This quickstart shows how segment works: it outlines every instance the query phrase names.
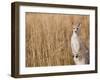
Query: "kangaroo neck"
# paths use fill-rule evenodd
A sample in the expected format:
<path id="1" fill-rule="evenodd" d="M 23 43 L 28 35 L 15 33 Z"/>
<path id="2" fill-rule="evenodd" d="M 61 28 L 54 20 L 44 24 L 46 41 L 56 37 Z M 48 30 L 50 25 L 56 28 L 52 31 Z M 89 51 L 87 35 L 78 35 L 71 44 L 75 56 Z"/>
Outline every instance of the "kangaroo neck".
<path id="1" fill-rule="evenodd" d="M 80 35 L 76 32 L 73 32 L 73 35 L 78 36 Z"/>

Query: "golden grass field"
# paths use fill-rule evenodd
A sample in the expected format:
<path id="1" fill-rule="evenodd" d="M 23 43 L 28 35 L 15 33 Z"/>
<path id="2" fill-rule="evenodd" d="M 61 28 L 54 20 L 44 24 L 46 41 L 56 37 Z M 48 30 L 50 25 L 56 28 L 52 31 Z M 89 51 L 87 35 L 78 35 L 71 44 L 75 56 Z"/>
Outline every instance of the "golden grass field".
<path id="1" fill-rule="evenodd" d="M 70 41 L 71 41 L 72 29 L 72 23 L 77 23 L 81 18 L 82 20 L 81 32 L 80 34 L 83 41 L 86 46 L 89 47 L 89 16 L 75 15 L 56 14 L 37 13 L 33 13 L 27 12 L 25 18 L 26 16 L 26 67 L 32 67 L 49 66 L 53 66 L 70 65 L 74 65 L 73 59 L 72 57 Z"/>

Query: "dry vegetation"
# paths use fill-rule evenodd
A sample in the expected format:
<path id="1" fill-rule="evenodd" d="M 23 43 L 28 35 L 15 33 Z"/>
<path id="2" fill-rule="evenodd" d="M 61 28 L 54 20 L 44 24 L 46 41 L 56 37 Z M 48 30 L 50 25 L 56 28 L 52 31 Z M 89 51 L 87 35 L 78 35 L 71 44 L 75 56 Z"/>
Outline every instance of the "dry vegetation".
<path id="1" fill-rule="evenodd" d="M 85 45 L 88 46 L 89 44 L 89 16 L 73 15 L 56 14 L 52 14 L 34 13 L 26 13 L 26 67 L 33 67 L 46 66 L 50 66 L 67 65 L 73 65 L 74 63 L 72 57 L 70 42 L 72 31 L 72 22 L 75 23 L 82 18 L 81 36 L 82 39 Z"/>

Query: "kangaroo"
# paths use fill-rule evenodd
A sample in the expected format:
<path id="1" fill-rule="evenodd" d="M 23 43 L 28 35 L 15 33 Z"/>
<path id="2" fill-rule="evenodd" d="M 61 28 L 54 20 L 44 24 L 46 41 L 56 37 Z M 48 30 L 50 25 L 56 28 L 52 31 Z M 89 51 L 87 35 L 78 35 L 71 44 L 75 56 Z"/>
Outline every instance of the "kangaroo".
<path id="1" fill-rule="evenodd" d="M 79 64 L 89 64 L 89 52 L 85 45 L 83 44 L 81 39 L 80 38 L 80 33 L 81 23 L 77 23 L 79 24 L 73 25 L 73 30 L 71 38 L 71 47 L 72 51 L 73 59 L 76 65 Z"/>

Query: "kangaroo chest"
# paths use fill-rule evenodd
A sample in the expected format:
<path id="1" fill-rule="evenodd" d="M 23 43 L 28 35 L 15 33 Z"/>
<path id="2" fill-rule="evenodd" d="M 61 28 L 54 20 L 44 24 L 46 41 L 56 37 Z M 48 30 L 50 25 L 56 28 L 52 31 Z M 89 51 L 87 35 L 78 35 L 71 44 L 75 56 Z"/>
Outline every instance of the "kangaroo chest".
<path id="1" fill-rule="evenodd" d="M 80 41 L 79 36 L 75 33 L 73 33 L 71 39 L 71 43 L 72 51 L 75 55 L 76 52 L 76 55 L 79 51 L 80 47 Z"/>

